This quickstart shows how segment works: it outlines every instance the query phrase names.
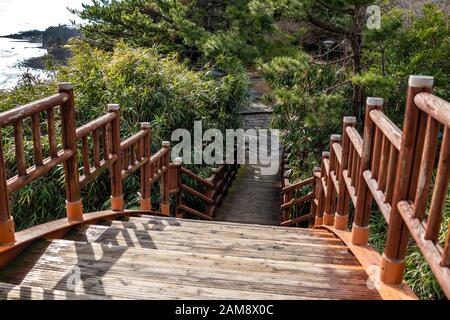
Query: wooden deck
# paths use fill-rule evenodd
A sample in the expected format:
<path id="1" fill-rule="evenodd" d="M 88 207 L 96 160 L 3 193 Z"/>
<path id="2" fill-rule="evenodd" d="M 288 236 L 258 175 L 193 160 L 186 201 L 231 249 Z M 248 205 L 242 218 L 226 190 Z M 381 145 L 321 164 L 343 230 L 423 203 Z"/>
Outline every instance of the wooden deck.
<path id="1" fill-rule="evenodd" d="M 228 194 L 224 199 L 222 205 L 217 209 L 215 219 L 216 221 L 223 221 L 267 225 L 280 225 L 281 222 L 280 179 L 278 171 L 272 175 L 264 175 L 260 172 L 265 166 L 259 162 L 253 165 L 249 164 L 241 166 L 236 179 L 232 187 L 228 190 Z M 258 85 L 263 81 L 255 76 L 252 80 L 254 89 L 250 91 L 251 97 L 251 102 L 241 113 L 244 125 L 244 129 L 265 129 L 269 128 L 272 115 L 272 108 L 260 101 L 261 92 Z M 247 145 L 246 163 L 248 163 L 249 155 L 249 150 Z"/>
<path id="2" fill-rule="evenodd" d="M 64 239 L 35 242 L 10 264 L 0 271 L 0 299 L 202 299 L 380 299 L 378 292 L 367 287 L 368 276 L 358 261 L 335 235 L 326 230 L 297 229 L 216 222 L 194 221 L 143 216 L 129 218 L 125 221 L 104 221 L 94 225 L 86 225 L 71 232 Z"/>

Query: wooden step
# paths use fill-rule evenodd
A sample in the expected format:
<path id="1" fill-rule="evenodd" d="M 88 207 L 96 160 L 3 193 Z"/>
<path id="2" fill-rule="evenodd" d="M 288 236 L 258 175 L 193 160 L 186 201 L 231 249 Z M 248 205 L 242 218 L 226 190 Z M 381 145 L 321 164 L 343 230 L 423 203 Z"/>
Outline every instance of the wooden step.
<path id="1" fill-rule="evenodd" d="M 18 258 L 0 272 L 0 281 L 14 285 L 40 287 L 46 290 L 72 291 L 67 284 L 72 274 L 71 270 L 79 270 L 81 281 L 75 292 L 81 295 L 92 295 L 107 298 L 156 299 L 347 299 L 379 299 L 378 291 L 368 289 L 366 284 L 367 276 L 362 267 L 351 265 L 335 265 L 307 262 L 279 261 L 268 259 L 236 257 L 139 248 L 62 240 L 36 242 L 31 246 Z"/>
<path id="2" fill-rule="evenodd" d="M 198 228 L 204 227 L 205 228 L 217 228 L 224 227 L 228 228 L 231 227 L 238 230 L 258 230 L 265 231 L 270 230 L 270 232 L 293 233 L 299 234 L 305 233 L 324 234 L 332 236 L 332 235 L 329 231 L 320 229 L 298 228 L 289 228 L 271 225 L 249 224 L 219 221 L 211 221 L 188 219 L 180 219 L 172 217 L 166 217 L 147 215 L 140 215 L 127 218 L 126 221 L 137 221 L 141 222 L 143 221 L 147 223 L 160 225 L 181 226 L 192 226 Z"/>
<path id="3" fill-rule="evenodd" d="M 157 217 L 149 216 L 147 217 L 130 217 L 119 221 L 122 222 L 130 222 L 130 224 L 125 223 L 124 226 L 128 228 L 133 228 L 133 225 L 140 228 L 144 225 L 146 230 L 150 228 L 154 230 L 162 229 L 167 230 L 179 228 L 180 229 L 193 229 L 203 233 L 205 230 L 213 232 L 224 232 L 257 237 L 264 236 L 267 238 L 267 235 L 283 238 L 298 239 L 304 236 L 327 239 L 331 239 L 335 240 L 336 238 L 332 233 L 326 230 L 299 228 L 292 228 L 269 226 L 265 226 L 249 224 L 243 224 L 227 222 L 206 221 L 186 219 L 180 219 Z M 111 225 L 110 221 L 103 222 L 106 225 Z"/>
<path id="4" fill-rule="evenodd" d="M 85 228 L 76 230 L 65 237 L 69 240 L 82 241 L 133 247 L 210 254 L 226 255 L 239 257 L 262 258 L 285 261 L 298 261 L 307 260 L 311 262 L 317 262 L 333 264 L 358 265 L 353 255 L 349 253 L 346 247 L 341 245 L 312 244 L 306 239 L 301 242 L 274 242 L 270 240 L 243 239 L 238 237 L 232 238 L 224 238 L 216 234 L 187 232 L 160 230 L 146 230 L 111 228 L 104 226 L 92 225 Z"/>
<path id="5" fill-rule="evenodd" d="M 223 230 L 212 228 L 196 228 L 181 226 L 165 226 L 149 224 L 133 221 L 135 222 L 113 221 L 105 221 L 98 224 L 118 229 L 130 229 L 160 232 L 171 234 L 175 237 L 178 235 L 183 236 L 191 236 L 196 235 L 208 237 L 215 239 L 238 239 L 261 240 L 268 241 L 273 244 L 274 242 L 299 243 L 307 243 L 311 245 L 343 245 L 342 241 L 335 237 L 330 233 L 326 234 L 322 233 L 314 234 L 316 233 L 284 233 L 259 232 L 250 230 L 235 230 L 231 228 L 224 228 Z"/>

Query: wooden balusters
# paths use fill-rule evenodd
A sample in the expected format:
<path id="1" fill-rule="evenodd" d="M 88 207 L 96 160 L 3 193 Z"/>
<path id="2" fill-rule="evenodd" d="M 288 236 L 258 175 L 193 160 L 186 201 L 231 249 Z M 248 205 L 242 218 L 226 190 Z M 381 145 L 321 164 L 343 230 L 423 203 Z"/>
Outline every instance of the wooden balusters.
<path id="1" fill-rule="evenodd" d="M 69 150 L 73 152 L 72 156 L 68 159 L 64 161 L 66 188 L 66 200 L 67 218 L 72 221 L 83 221 L 83 213 L 79 180 L 77 157 L 77 144 L 76 131 L 75 114 L 73 90 L 73 85 L 69 83 L 59 83 L 58 88 L 60 93 L 65 93 L 68 95 L 68 99 L 61 105 L 61 113 L 64 150 Z"/>
<path id="2" fill-rule="evenodd" d="M 314 220 L 314 226 L 318 226 L 323 224 L 323 215 L 319 214 L 324 210 L 321 208 L 323 204 L 323 188 L 321 180 L 321 171 L 322 171 L 321 167 L 315 167 L 314 170 L 313 174 L 314 182 L 314 197 L 312 202 L 314 206 L 315 211 L 313 212 L 315 217 Z"/>
<path id="3" fill-rule="evenodd" d="M 142 210 L 152 210 L 151 201 L 151 185 L 150 181 L 151 167 L 152 165 L 150 161 L 151 155 L 151 136 L 150 127 L 151 129 L 150 123 L 146 122 L 141 123 L 141 129 L 146 131 L 146 134 L 143 140 L 143 145 L 142 149 L 143 157 L 149 160 L 144 164 L 141 170 L 141 201 L 140 205 Z"/>
<path id="4" fill-rule="evenodd" d="M 446 268 L 450 268 L 450 220 L 447 229 L 447 235 L 443 252 L 443 256 L 442 260 L 440 264 L 441 266 Z"/>
<path id="5" fill-rule="evenodd" d="M 283 222 L 289 220 L 290 218 L 291 209 L 292 207 L 290 206 L 283 209 L 282 210 L 282 220 Z M 283 193 L 283 202 L 281 203 L 285 204 L 290 202 L 292 198 L 292 191 L 288 191 Z"/>
<path id="6" fill-rule="evenodd" d="M 181 172 L 182 158 L 178 157 L 174 159 L 173 164 L 176 173 L 175 177 L 172 178 L 176 180 L 177 190 L 175 196 L 175 203 L 176 201 L 175 210 L 175 216 L 178 218 L 183 218 L 183 213 L 181 209 L 179 208 L 181 204 L 182 196 L 182 191 L 181 187 L 182 183 L 182 176 Z"/>
<path id="7" fill-rule="evenodd" d="M 100 166 L 100 144 L 98 128 L 92 132 L 93 144 L 93 150 L 94 164 L 95 168 L 99 168 Z"/>
<path id="8" fill-rule="evenodd" d="M 446 127 L 444 130 L 443 141 L 440 152 L 437 172 L 433 192 L 430 211 L 425 236 L 425 240 L 429 240 L 434 241 L 438 240 L 444 205 L 445 201 L 448 196 L 447 192 L 447 188 L 450 178 L 450 128 Z"/>
<path id="9" fill-rule="evenodd" d="M 83 167 L 84 175 L 86 176 L 90 175 L 90 171 L 89 152 L 89 148 L 88 137 L 86 136 L 85 135 L 82 139 L 82 145 L 81 143 L 82 153 Z"/>
<path id="10" fill-rule="evenodd" d="M 420 110 L 415 106 L 414 99 L 415 95 L 420 92 L 432 92 L 433 78 L 420 76 L 410 76 L 409 83 L 406 110 L 403 128 L 403 133 L 395 182 L 387 239 L 382 261 L 381 279 L 384 283 L 391 284 L 399 284 L 402 282 L 405 265 L 405 260 L 409 231 L 399 212 L 398 203 L 403 200 L 407 200 L 410 193 L 410 186 L 413 184 L 411 180 L 415 170 L 415 166 L 413 166 L 416 144 L 417 140 L 417 134 L 423 130 L 419 128 L 419 124 L 423 122 L 420 115 Z M 416 162 L 421 162 L 418 158 Z M 416 188 L 414 188 L 414 193 L 416 192 Z"/>
<path id="11" fill-rule="evenodd" d="M 43 157 L 42 150 L 41 137 L 40 122 L 40 118 L 39 113 L 35 113 L 32 117 L 32 137 L 33 141 L 34 159 L 34 163 L 38 166 L 42 166 L 43 164 Z"/>
<path id="12" fill-rule="evenodd" d="M 343 122 L 342 148 L 341 157 L 340 169 L 338 173 L 338 196 L 337 209 L 334 226 L 336 229 L 343 230 L 347 229 L 348 220 L 348 216 L 349 194 L 346 188 L 344 177 L 344 170 L 348 170 L 350 140 L 346 131 L 347 127 L 356 127 L 356 117 L 344 117 Z"/>
<path id="13" fill-rule="evenodd" d="M 163 141 L 162 146 L 164 150 L 164 154 L 161 159 L 162 163 L 162 175 L 160 181 L 161 206 L 161 214 L 166 216 L 170 216 L 170 206 L 169 199 L 170 201 L 169 191 L 168 170 L 170 162 L 170 141 Z"/>
<path id="14" fill-rule="evenodd" d="M 0 128 L 0 246 L 7 245 L 11 244 L 15 242 L 15 237 L 14 222 L 10 210 L 9 193 L 8 193 L 6 181 L 7 181 L 7 175 L 4 158 L 3 152 L 2 141 L 2 137 L 1 126 Z"/>
<path id="15" fill-rule="evenodd" d="M 124 209 L 123 187 L 122 182 L 122 173 L 121 150 L 120 125 L 120 106 L 117 104 L 108 104 L 108 111 L 116 115 L 115 119 L 111 123 L 111 153 L 117 157 L 117 160 L 112 164 L 111 175 L 111 188 L 112 192 L 111 199 L 111 206 L 112 210 L 117 211 L 123 211 Z"/>
<path id="16" fill-rule="evenodd" d="M 432 176 L 434 169 L 434 165 L 438 142 L 439 124 L 436 120 L 429 116 L 426 130 L 424 148 L 421 160 L 419 182 L 417 186 L 415 202 L 414 201 L 415 214 L 415 218 L 422 219 L 425 213 Z"/>
<path id="17" fill-rule="evenodd" d="M 52 158 L 57 158 L 58 156 L 57 143 L 56 132 L 55 121 L 54 110 L 53 108 L 46 110 L 47 116 L 47 129 L 50 152 L 51 159 Z"/>
<path id="18" fill-rule="evenodd" d="M 20 120 L 14 123 L 14 134 L 15 144 L 16 160 L 19 178 L 27 175 L 27 171 L 24 147 L 23 136 L 22 120 Z"/>
<path id="19" fill-rule="evenodd" d="M 369 229 L 370 206 L 372 199 L 372 195 L 365 182 L 363 174 L 366 170 L 370 169 L 370 165 L 374 135 L 375 127 L 369 113 L 373 110 L 380 110 L 383 105 L 383 99 L 379 98 L 368 98 L 365 113 L 365 123 L 363 137 L 362 158 L 361 156 L 360 166 L 357 179 L 359 179 L 354 221 L 352 229 L 352 243 L 358 245 L 364 245 L 368 243 Z"/>
<path id="20" fill-rule="evenodd" d="M 103 154 L 103 158 L 106 162 L 109 158 L 110 154 L 110 147 L 109 130 L 110 125 L 108 124 L 106 124 L 102 126 L 102 136 Z"/>
<path id="21" fill-rule="evenodd" d="M 323 223 L 326 225 L 334 225 L 334 217 L 335 213 L 333 211 L 333 198 L 335 198 L 335 192 L 336 192 L 333 181 L 333 174 L 335 174 L 336 156 L 333 146 L 334 143 L 338 143 L 342 140 L 340 135 L 331 135 L 330 142 L 330 149 L 329 166 L 327 178 L 327 196 L 325 204 L 325 208 L 323 216 Z"/>

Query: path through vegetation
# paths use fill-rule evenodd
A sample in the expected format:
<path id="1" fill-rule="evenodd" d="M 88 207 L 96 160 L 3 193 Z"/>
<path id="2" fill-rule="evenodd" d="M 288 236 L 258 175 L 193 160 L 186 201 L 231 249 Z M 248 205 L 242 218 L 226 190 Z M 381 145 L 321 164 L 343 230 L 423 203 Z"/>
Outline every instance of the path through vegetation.
<path id="1" fill-rule="evenodd" d="M 264 166 L 258 160 L 258 164 L 252 165 L 242 165 L 238 172 L 237 177 L 224 200 L 222 204 L 218 209 L 216 215 L 216 220 L 221 221 L 268 225 L 279 225 L 281 221 L 280 206 L 280 183 L 279 172 L 272 175 L 265 175 L 261 174 L 261 170 Z M 241 113 L 244 125 L 244 129 L 264 129 L 269 127 L 272 116 L 272 108 L 268 105 L 262 102 L 261 98 L 264 91 L 265 83 L 259 76 L 252 76 L 251 79 L 252 86 L 250 91 L 251 97 L 251 102 Z M 246 163 L 248 163 L 249 155 L 248 140 L 246 140 Z"/>

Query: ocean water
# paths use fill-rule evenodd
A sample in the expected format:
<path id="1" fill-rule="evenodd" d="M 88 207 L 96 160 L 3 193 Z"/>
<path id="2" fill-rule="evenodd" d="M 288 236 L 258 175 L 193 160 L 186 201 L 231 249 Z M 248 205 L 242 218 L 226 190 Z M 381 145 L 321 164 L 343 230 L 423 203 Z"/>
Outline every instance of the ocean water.
<path id="1" fill-rule="evenodd" d="M 26 59 L 43 56 L 47 51 L 41 48 L 42 44 L 20 40 L 4 38 L 0 38 L 0 89 L 8 89 L 14 87 L 21 78 L 23 74 L 27 71 L 27 68 L 20 67 L 19 63 Z M 42 70 L 28 69 L 30 73 L 44 78 L 45 74 Z"/>

